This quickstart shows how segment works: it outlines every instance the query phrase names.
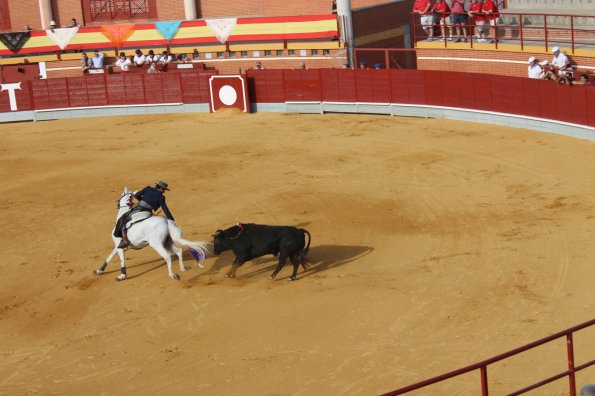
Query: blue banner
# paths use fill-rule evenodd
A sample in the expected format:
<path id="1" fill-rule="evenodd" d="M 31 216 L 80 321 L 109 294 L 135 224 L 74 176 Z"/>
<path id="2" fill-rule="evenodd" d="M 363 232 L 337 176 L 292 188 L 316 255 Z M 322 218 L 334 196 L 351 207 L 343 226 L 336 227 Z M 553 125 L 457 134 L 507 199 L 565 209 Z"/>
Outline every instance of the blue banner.
<path id="1" fill-rule="evenodd" d="M 170 40 L 175 36 L 179 29 L 182 22 L 183 21 L 167 21 L 165 22 L 157 22 L 155 23 L 156 27 L 161 34 L 169 41 Z"/>

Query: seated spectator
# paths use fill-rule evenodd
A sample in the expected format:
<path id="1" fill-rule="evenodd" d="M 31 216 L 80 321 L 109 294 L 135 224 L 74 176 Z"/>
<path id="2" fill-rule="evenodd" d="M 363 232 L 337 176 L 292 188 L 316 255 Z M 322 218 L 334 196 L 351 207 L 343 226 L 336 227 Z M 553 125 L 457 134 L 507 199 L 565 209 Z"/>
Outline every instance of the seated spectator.
<path id="1" fill-rule="evenodd" d="M 159 72 L 156 66 L 156 63 L 154 62 L 152 62 L 147 70 L 147 73 L 157 73 Z"/>
<path id="2" fill-rule="evenodd" d="M 374 69 L 381 69 L 381 63 L 375 63 L 374 65 Z"/>
<path id="3" fill-rule="evenodd" d="M 149 49 L 148 54 L 145 58 L 145 62 L 146 64 L 150 64 L 153 62 L 157 62 L 158 58 L 158 56 L 154 54 L 154 51 Z"/>
<path id="4" fill-rule="evenodd" d="M 102 69 L 104 65 L 104 54 L 98 50 L 94 50 L 94 56 L 92 59 L 92 67 L 95 69 Z"/>
<path id="5" fill-rule="evenodd" d="M 589 80 L 589 75 L 584 73 L 580 75 L 579 79 L 574 82 L 575 85 L 591 85 L 591 83 Z"/>
<path id="6" fill-rule="evenodd" d="M 359 62 L 359 68 L 361 69 L 365 69 L 367 68 L 367 64 L 366 61 L 363 60 Z"/>
<path id="7" fill-rule="evenodd" d="M 265 70 L 265 66 L 260 62 L 257 62 L 256 65 L 256 70 Z"/>
<path id="8" fill-rule="evenodd" d="M 482 10 L 482 1 L 472 0 L 469 5 L 469 10 L 468 14 L 472 21 L 476 26 L 475 33 L 477 38 L 477 42 L 487 42 L 487 21 L 485 16 Z"/>
<path id="9" fill-rule="evenodd" d="M 93 65 L 92 61 L 85 52 L 84 54 L 83 52 L 81 60 L 81 65 L 83 73 L 87 72 L 92 66 Z"/>
<path id="10" fill-rule="evenodd" d="M 415 0 L 413 7 L 413 13 L 420 15 L 420 23 L 423 29 L 428 36 L 428 41 L 433 41 L 434 25 L 434 16 L 430 9 L 432 5 L 430 0 Z"/>
<path id="11" fill-rule="evenodd" d="M 128 57 L 127 59 L 125 52 L 120 52 L 120 56 L 118 60 L 116 61 L 115 65 L 119 67 L 120 67 L 122 73 L 129 73 L 130 69 L 131 61 Z"/>
<path id="12" fill-rule="evenodd" d="M 76 19 L 72 17 L 70 26 L 67 27 L 76 27 L 80 26 Z"/>
<path id="13" fill-rule="evenodd" d="M 184 54 L 178 54 L 175 58 L 175 63 L 187 63 L 191 62 L 191 59 Z"/>
<path id="14" fill-rule="evenodd" d="M 539 78 L 547 80 L 552 80 L 556 81 L 557 77 L 553 68 L 547 60 L 545 60 L 540 63 L 540 67 L 541 66 L 543 71 L 541 77 Z"/>
<path id="15" fill-rule="evenodd" d="M 452 13 L 450 17 L 451 21 L 452 29 L 455 30 L 456 38 L 455 42 L 460 42 L 462 41 L 467 42 L 467 14 L 465 10 L 465 0 L 452 0 Z"/>
<path id="16" fill-rule="evenodd" d="M 534 57 L 530 57 L 528 60 L 529 64 L 528 69 L 528 77 L 534 79 L 541 79 L 543 74 L 543 70 L 541 66 L 538 63 L 537 59 Z"/>
<path id="17" fill-rule="evenodd" d="M 568 73 L 572 74 L 572 68 L 570 60 L 564 52 L 560 51 L 560 48 L 556 46 L 552 48 L 553 57 L 552 64 L 557 69 L 559 74 L 562 73 L 566 74 Z"/>
<path id="18" fill-rule="evenodd" d="M 442 35 L 441 39 L 447 39 L 446 33 L 446 29 L 450 13 L 450 9 L 446 1 L 440 0 L 436 0 L 436 2 L 431 9 L 436 15 L 435 22 L 440 25 L 441 33 Z M 448 24 L 448 28 L 450 32 L 450 36 L 452 37 L 452 27 Z"/>
<path id="19" fill-rule="evenodd" d="M 135 54 L 133 58 L 133 62 L 135 66 L 140 67 L 146 63 L 146 57 L 139 48 L 138 50 L 135 50 Z"/>

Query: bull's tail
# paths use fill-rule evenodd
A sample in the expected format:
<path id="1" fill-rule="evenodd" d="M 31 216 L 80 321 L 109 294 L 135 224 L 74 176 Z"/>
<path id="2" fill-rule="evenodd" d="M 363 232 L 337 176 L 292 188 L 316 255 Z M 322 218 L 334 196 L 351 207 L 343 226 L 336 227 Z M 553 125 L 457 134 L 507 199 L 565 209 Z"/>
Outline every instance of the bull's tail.
<path id="1" fill-rule="evenodd" d="M 192 253 L 199 263 L 201 267 L 204 260 L 207 257 L 211 243 L 207 242 L 199 241 L 191 241 L 184 239 L 181 230 L 174 221 L 168 219 L 168 227 L 170 236 L 173 242 L 178 246 L 183 247 L 187 247 Z M 194 253 L 198 251 L 198 255 Z M 195 252 L 192 252 L 193 249 Z"/>
<path id="2" fill-rule="evenodd" d="M 311 237 L 310 233 L 306 230 L 305 229 L 301 229 L 301 231 L 305 233 L 308 237 L 308 241 L 306 246 L 300 254 L 300 261 L 303 266 L 305 263 L 306 258 L 309 252 Z"/>

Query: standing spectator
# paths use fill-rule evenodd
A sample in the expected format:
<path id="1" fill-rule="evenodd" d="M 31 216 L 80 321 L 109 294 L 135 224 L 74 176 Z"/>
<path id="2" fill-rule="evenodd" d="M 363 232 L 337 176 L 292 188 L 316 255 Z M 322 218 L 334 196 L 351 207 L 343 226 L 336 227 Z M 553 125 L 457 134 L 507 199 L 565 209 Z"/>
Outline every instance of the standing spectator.
<path id="1" fill-rule="evenodd" d="M 121 68 L 122 73 L 129 73 L 130 69 L 131 61 L 128 57 L 127 59 L 125 52 L 120 52 L 120 57 L 116 63 L 115 65 Z"/>
<path id="2" fill-rule="evenodd" d="M 430 9 L 432 5 L 429 0 L 414 0 L 413 13 L 420 14 L 420 23 L 423 29 L 428 36 L 428 41 L 433 41 L 434 25 L 434 16 Z"/>
<path id="3" fill-rule="evenodd" d="M 472 25 L 476 25 L 475 32 L 478 42 L 484 41 L 481 33 L 484 25 L 485 17 L 482 13 L 481 8 L 481 1 L 475 0 L 470 0 L 469 9 L 468 14 L 470 19 L 469 23 L 472 27 Z M 472 29 L 469 34 L 472 36 L 474 31 Z"/>
<path id="4" fill-rule="evenodd" d="M 437 16 L 436 21 L 440 26 L 441 31 L 442 35 L 441 39 L 447 40 L 446 31 L 446 27 L 450 12 L 450 9 L 446 1 L 442 0 L 436 0 L 436 3 L 431 7 L 432 11 L 436 13 Z M 449 24 L 448 28 L 449 28 L 450 32 L 450 36 L 449 41 L 452 41 L 452 29 Z"/>
<path id="5" fill-rule="evenodd" d="M 172 62 L 173 62 L 173 56 L 170 54 L 169 54 L 167 50 L 164 50 L 161 55 L 157 58 L 156 62 L 164 66 Z"/>
<path id="6" fill-rule="evenodd" d="M 260 62 L 257 62 L 256 65 L 256 70 L 265 70 L 265 66 Z"/>
<path id="7" fill-rule="evenodd" d="M 465 0 L 453 0 L 451 8 L 452 12 L 450 17 L 453 28 L 456 32 L 457 37 L 455 41 L 460 42 L 462 41 L 467 42 L 467 14 L 465 10 Z"/>
<path id="8" fill-rule="evenodd" d="M 482 11 L 485 15 L 487 19 L 486 28 L 489 33 L 489 28 L 487 25 L 489 22 L 489 26 L 492 26 L 494 31 L 493 39 L 488 40 L 490 43 L 494 43 L 496 40 L 499 41 L 497 38 L 497 21 L 500 16 L 499 11 L 496 4 L 493 0 L 484 0 L 482 4 Z"/>
<path id="9" fill-rule="evenodd" d="M 337 4 L 336 0 L 333 0 L 332 3 L 331 13 L 336 14 L 337 12 Z"/>
<path id="10" fill-rule="evenodd" d="M 81 60 L 81 65 L 83 73 L 87 72 L 92 66 L 92 61 L 85 52 L 84 54 L 83 52 Z"/>
<path id="11" fill-rule="evenodd" d="M 140 67 L 146 62 L 146 57 L 139 48 L 135 51 L 135 55 L 133 59 L 133 62 L 135 66 Z"/>
<path id="12" fill-rule="evenodd" d="M 104 65 L 104 54 L 98 50 L 94 50 L 94 56 L 92 59 L 92 65 L 94 69 L 102 69 Z"/>
<path id="13" fill-rule="evenodd" d="M 197 49 L 193 49 L 193 59 L 199 59 L 200 57 L 200 55 Z"/>
<path id="14" fill-rule="evenodd" d="M 532 56 L 528 60 L 529 64 L 528 69 L 528 77 L 532 79 L 542 79 L 543 71 L 542 67 L 538 64 L 538 62 L 536 58 Z"/>

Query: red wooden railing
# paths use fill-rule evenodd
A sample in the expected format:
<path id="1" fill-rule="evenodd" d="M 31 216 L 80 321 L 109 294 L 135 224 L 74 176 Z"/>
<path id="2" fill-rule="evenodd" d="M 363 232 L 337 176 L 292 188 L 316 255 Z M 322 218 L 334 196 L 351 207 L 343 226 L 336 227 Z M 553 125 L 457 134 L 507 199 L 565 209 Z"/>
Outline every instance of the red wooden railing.
<path id="1" fill-rule="evenodd" d="M 562 372 L 513 392 L 508 395 L 519 395 L 540 387 L 560 379 L 567 377 L 569 382 L 569 396 L 576 396 L 576 390 L 575 373 L 595 364 L 595 359 L 576 366 L 574 359 L 574 353 L 573 334 L 582 329 L 595 325 L 595 319 L 557 333 L 534 342 L 472 365 L 395 390 L 384 394 L 381 396 L 394 396 L 401 395 L 416 390 L 474 371 L 479 371 L 480 373 L 482 396 L 489 396 L 488 378 L 487 374 L 489 365 L 519 354 L 563 337 L 566 337 L 567 351 L 567 363 L 568 369 Z"/>
<path id="2" fill-rule="evenodd" d="M 573 54 L 579 49 L 595 50 L 595 16 L 591 15 L 551 14 L 523 13 L 500 12 L 501 19 L 497 19 L 496 26 L 486 26 L 488 30 L 488 39 L 496 50 L 501 43 L 512 44 L 518 44 L 523 51 L 527 45 L 543 47 L 546 52 L 554 46 L 559 46 Z M 418 15 L 412 13 L 413 41 L 416 43 L 427 39 L 427 35 L 422 30 Z M 479 42 L 474 34 L 476 27 L 471 18 L 465 26 L 467 33 L 470 48 Z M 442 26 L 436 26 L 436 32 L 439 36 L 440 28 L 444 28 L 447 33 L 451 26 L 449 20 L 442 19 Z M 446 35 L 438 40 L 447 48 L 453 44 Z M 552 20 L 562 18 L 568 21 L 562 24 L 553 24 Z M 529 25 L 523 22 L 528 18 L 533 19 Z M 498 21 L 515 20 L 515 23 L 498 22 Z M 588 22 L 580 24 L 579 20 Z"/>

